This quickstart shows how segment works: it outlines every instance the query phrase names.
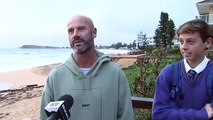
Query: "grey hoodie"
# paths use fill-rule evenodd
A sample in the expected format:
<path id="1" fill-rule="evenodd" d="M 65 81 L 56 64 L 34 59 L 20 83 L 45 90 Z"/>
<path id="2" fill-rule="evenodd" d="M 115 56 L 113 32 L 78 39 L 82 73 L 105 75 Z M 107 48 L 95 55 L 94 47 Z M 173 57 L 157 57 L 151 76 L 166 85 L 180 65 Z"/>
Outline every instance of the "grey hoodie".
<path id="1" fill-rule="evenodd" d="M 132 107 L 130 90 L 128 82 L 124 73 L 117 64 L 111 62 L 109 57 L 97 51 L 99 57 L 97 61 L 93 65 L 87 74 L 85 76 L 83 73 L 75 62 L 73 58 L 73 53 L 71 56 L 65 63 L 58 66 L 53 69 L 50 73 L 46 82 L 42 96 L 41 104 L 40 117 L 42 120 L 46 120 L 46 115 L 44 111 L 44 107 L 51 101 L 56 101 L 65 94 L 70 94 L 74 99 L 74 103 L 70 110 L 71 115 L 70 120 L 133 120 L 133 111 Z"/>

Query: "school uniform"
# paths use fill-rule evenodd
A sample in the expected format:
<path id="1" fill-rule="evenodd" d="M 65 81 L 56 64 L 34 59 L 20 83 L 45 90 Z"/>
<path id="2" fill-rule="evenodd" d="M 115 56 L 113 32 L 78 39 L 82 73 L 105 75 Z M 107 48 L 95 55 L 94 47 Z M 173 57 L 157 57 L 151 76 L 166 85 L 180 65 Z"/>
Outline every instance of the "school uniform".
<path id="1" fill-rule="evenodd" d="M 166 66 L 160 73 L 157 79 L 156 83 L 156 87 L 153 104 L 152 114 L 153 120 L 208 120 L 208 116 L 206 111 L 204 107 L 206 103 L 211 103 L 211 97 L 208 95 L 207 88 L 206 80 L 208 76 L 209 72 L 213 70 L 213 65 L 212 61 L 205 57 L 204 59 L 196 68 L 192 69 L 188 64 L 185 59 L 179 61 L 179 68 L 178 75 L 180 92 L 175 95 L 175 97 L 171 97 L 171 88 L 174 77 L 172 71 L 173 73 L 173 69 L 171 64 Z M 192 81 L 190 76 L 186 73 L 190 70 L 195 70 L 196 74 Z M 213 82 L 213 77 L 212 80 Z"/>

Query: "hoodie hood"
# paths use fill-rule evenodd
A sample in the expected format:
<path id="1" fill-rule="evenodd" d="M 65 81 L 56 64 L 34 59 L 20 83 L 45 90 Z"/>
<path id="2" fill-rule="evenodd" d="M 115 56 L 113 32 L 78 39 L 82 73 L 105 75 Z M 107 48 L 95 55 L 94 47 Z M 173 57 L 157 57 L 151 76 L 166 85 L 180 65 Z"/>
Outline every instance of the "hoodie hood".
<path id="1" fill-rule="evenodd" d="M 96 50 L 98 57 L 98 58 L 94 64 L 92 66 L 86 76 L 92 77 L 96 76 L 99 68 L 102 67 L 103 64 L 110 62 L 110 60 L 109 56 L 108 56 L 101 52 L 97 51 Z M 68 58 L 65 62 L 65 66 L 70 70 L 71 74 L 72 74 L 77 78 L 83 78 L 83 76 L 85 76 L 82 71 L 81 71 L 79 67 L 76 63 L 74 59 L 74 52 L 73 54 L 72 52 L 71 57 Z"/>

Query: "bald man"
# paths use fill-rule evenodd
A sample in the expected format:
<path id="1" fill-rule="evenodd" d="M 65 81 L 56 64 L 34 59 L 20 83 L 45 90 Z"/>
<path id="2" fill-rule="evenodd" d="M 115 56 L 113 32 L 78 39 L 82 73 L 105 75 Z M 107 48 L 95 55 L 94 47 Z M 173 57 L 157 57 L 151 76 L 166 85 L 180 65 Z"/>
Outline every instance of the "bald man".
<path id="1" fill-rule="evenodd" d="M 40 117 L 41 120 L 46 120 L 47 118 L 44 108 L 48 103 L 52 101 L 57 101 L 62 95 L 69 94 L 73 97 L 74 101 L 72 108 L 69 111 L 71 114 L 70 120 L 133 120 L 133 111 L 132 107 L 130 90 L 127 78 L 121 68 L 116 64 L 110 61 L 109 57 L 100 52 L 95 49 L 94 40 L 97 34 L 97 30 L 94 25 L 91 19 L 85 16 L 78 15 L 73 17 L 68 21 L 67 28 L 69 42 L 71 47 L 74 51 L 64 63 L 52 69 L 48 76 L 48 78 L 43 90 L 41 102 Z"/>

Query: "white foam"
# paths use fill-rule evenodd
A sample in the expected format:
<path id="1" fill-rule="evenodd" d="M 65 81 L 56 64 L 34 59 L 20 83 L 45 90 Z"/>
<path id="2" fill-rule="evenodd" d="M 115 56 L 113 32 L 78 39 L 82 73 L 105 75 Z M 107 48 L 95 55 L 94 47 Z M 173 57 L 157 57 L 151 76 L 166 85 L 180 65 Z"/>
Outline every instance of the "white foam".
<path id="1" fill-rule="evenodd" d="M 0 82 L 0 90 L 7 90 L 13 87 L 13 84 L 8 82 Z"/>

